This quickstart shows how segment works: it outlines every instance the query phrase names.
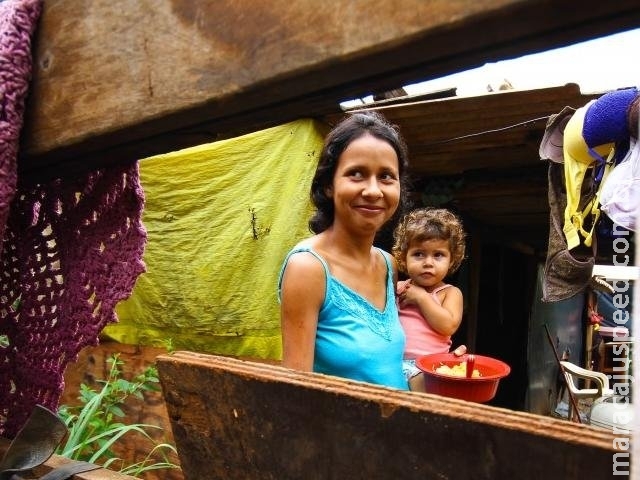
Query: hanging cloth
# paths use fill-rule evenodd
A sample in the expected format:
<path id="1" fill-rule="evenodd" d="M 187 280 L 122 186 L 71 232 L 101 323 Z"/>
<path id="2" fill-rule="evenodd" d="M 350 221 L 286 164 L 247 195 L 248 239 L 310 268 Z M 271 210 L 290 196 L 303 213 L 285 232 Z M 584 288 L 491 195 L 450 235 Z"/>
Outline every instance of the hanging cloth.
<path id="1" fill-rule="evenodd" d="M 594 100 L 579 108 L 569 120 L 564 130 L 563 153 L 567 203 L 565 210 L 563 231 L 567 242 L 568 249 L 572 250 L 580 245 L 582 241 L 580 235 L 584 236 L 584 245 L 588 247 L 592 245 L 592 231 L 597 219 L 592 217 L 598 210 L 596 195 L 597 191 L 593 191 L 585 207 L 580 208 L 581 200 L 581 192 L 587 172 L 595 166 L 594 151 L 598 158 L 606 157 L 610 158 L 615 146 L 613 142 L 591 148 L 587 144 L 583 136 L 583 130 L 584 120 L 588 107 L 596 101 Z M 592 225 L 589 230 L 585 230 L 584 225 L 587 220 Z"/>
<path id="2" fill-rule="evenodd" d="M 640 142 L 631 138 L 631 148 L 623 159 L 612 171 L 607 180 L 603 182 L 601 197 L 601 208 L 614 223 L 629 230 L 635 231 L 636 227 L 635 219 L 640 205 Z"/>
<path id="3" fill-rule="evenodd" d="M 131 296 L 117 306 L 119 322 L 108 326 L 102 334 L 122 343 L 175 348 L 216 354 L 279 360 L 281 356 L 280 316 L 276 285 L 281 264 L 288 251 L 299 241 L 309 235 L 308 220 L 313 210 L 308 194 L 326 131 L 324 125 L 312 119 L 302 119 L 290 123 L 232 138 L 151 157 L 140 162 L 141 180 L 146 199 L 143 221 L 150 237 L 143 257 L 148 270 L 139 279 Z"/>

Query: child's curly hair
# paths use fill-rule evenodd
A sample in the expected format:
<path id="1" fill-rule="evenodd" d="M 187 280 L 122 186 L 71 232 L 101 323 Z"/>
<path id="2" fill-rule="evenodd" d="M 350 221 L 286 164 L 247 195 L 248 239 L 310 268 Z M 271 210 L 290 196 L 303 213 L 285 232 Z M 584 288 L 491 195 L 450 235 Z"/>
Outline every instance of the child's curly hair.
<path id="1" fill-rule="evenodd" d="M 427 207 L 415 209 L 404 216 L 394 230 L 394 243 L 391 251 L 397 262 L 400 270 L 406 273 L 406 256 L 411 243 L 434 239 L 448 241 L 451 254 L 451 264 L 447 275 L 453 274 L 460 266 L 465 256 L 465 241 L 466 235 L 460 218 L 448 209 Z"/>

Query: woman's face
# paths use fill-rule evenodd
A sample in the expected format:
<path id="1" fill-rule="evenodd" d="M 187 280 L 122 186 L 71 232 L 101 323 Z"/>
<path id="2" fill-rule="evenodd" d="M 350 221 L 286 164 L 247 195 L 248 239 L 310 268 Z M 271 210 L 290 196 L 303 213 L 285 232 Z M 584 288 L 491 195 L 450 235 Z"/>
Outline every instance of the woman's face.
<path id="1" fill-rule="evenodd" d="M 397 155 L 393 147 L 384 140 L 365 134 L 350 143 L 339 157 L 332 185 L 326 195 L 333 198 L 335 209 L 334 224 L 340 223 L 343 227 L 369 233 L 375 233 L 392 217 L 398 207 L 400 198 L 399 164 Z"/>

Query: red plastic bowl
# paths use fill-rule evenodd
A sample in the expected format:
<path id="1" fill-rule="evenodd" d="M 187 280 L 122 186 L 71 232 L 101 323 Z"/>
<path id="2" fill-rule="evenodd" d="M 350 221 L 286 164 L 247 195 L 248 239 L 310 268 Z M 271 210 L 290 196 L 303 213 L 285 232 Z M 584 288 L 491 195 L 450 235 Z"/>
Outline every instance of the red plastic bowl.
<path id="1" fill-rule="evenodd" d="M 480 376 L 470 378 L 440 374 L 435 371 L 440 365 L 454 366 L 466 360 L 466 355 L 458 357 L 450 353 L 441 353 L 422 356 L 416 359 L 416 364 L 420 370 L 424 372 L 426 392 L 469 401 L 482 403 L 493 399 L 496 393 L 500 379 L 506 377 L 510 372 L 510 366 L 501 361 L 487 356 L 475 355 L 474 369 L 479 370 Z"/>

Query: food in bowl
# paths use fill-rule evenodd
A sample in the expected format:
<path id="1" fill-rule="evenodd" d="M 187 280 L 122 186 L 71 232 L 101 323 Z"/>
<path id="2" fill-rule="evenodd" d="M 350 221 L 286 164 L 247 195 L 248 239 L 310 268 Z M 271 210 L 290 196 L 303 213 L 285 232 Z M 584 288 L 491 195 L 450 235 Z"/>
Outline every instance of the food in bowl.
<path id="1" fill-rule="evenodd" d="M 466 377 L 467 371 L 467 362 L 461 362 L 452 366 L 442 364 L 434 370 L 436 371 L 434 372 L 444 375 L 456 376 L 461 377 Z M 481 375 L 478 369 L 473 368 L 471 377 L 480 377 Z"/>
<path id="2" fill-rule="evenodd" d="M 474 370 L 478 369 L 479 375 L 468 378 L 464 376 L 450 375 L 436 372 L 438 368 L 445 365 L 451 368 L 462 363 L 466 364 L 466 356 L 456 356 L 451 353 L 442 353 L 421 356 L 416 359 L 416 365 L 424 374 L 426 392 L 443 396 L 481 403 L 489 401 L 495 397 L 500 379 L 507 376 L 510 372 L 510 366 L 495 358 L 475 354 Z"/>

